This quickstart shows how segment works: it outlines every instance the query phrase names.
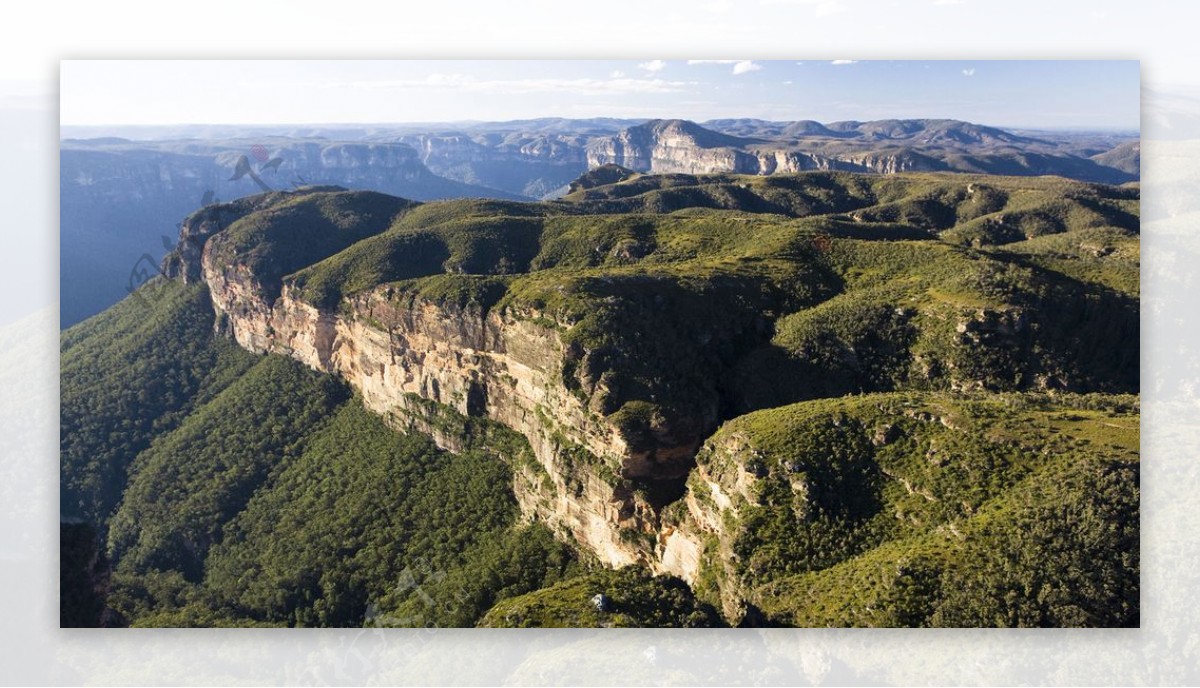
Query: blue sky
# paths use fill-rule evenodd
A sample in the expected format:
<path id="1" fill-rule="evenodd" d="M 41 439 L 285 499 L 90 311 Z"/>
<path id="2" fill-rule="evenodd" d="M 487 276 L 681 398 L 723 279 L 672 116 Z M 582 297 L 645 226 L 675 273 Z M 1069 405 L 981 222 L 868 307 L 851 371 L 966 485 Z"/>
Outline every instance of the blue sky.
<path id="1" fill-rule="evenodd" d="M 698 120 L 728 117 L 820 120 L 941 117 L 1014 127 L 1137 129 L 1139 125 L 1139 64 L 1135 61 L 857 61 L 849 58 L 840 60 L 645 60 L 439 61 L 64 61 L 61 65 L 61 123 L 65 125 L 170 124 L 373 123 L 519 119 L 537 117 L 677 117 Z"/>

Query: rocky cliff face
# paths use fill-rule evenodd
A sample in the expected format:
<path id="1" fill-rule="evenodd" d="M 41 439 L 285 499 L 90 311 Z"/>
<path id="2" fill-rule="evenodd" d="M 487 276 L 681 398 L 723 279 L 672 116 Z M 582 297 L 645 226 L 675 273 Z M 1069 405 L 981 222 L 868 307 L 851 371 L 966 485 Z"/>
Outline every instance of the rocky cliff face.
<path id="1" fill-rule="evenodd" d="M 562 342 L 561 328 L 548 321 L 546 313 L 511 309 L 485 311 L 398 293 L 388 285 L 354 296 L 337 312 L 323 311 L 297 298 L 287 283 L 274 301 L 242 265 L 219 266 L 211 248 L 222 240 L 212 235 L 229 217 L 205 213 L 185 226 L 186 246 L 170 272 L 186 280 L 200 278 L 210 287 L 218 327 L 250 351 L 286 354 L 318 370 L 339 375 L 360 391 L 365 405 L 402 429 L 414 428 L 431 435 L 443 449 L 462 450 L 462 436 L 443 430 L 447 416 L 485 418 L 515 430 L 527 439 L 539 465 L 519 468 L 515 491 L 526 515 L 551 524 L 614 567 L 637 562 L 653 565 L 659 521 L 656 509 L 626 478 L 654 478 L 655 467 L 643 446 L 635 450 L 619 430 L 589 408 L 586 397 L 572 392 L 563 384 L 564 363 L 581 355 Z M 191 242 L 212 238 L 198 254 Z M 672 447 L 654 447 L 668 458 Z"/>
<path id="2" fill-rule="evenodd" d="M 810 170 L 864 172 L 879 174 L 894 174 L 907 172 L 943 170 L 945 166 L 932 159 L 910 152 L 846 155 L 834 157 L 814 153 L 791 150 L 754 150 L 754 162 L 739 173 L 764 175 L 801 172 Z"/>
<path id="3" fill-rule="evenodd" d="M 684 120 L 655 120 L 642 125 L 628 128 L 616 135 L 598 139 L 589 144 L 587 152 L 588 165 L 593 168 L 608 164 L 615 164 L 635 171 L 655 173 L 690 173 L 695 174 L 725 172 L 757 173 L 751 170 L 757 167 L 755 156 L 741 149 L 744 145 L 755 141 L 716 133 Z"/>
<path id="4" fill-rule="evenodd" d="M 788 147 L 763 140 L 724 135 L 682 120 L 660 120 L 627 129 L 615 135 L 594 140 L 587 148 L 587 161 L 590 168 L 614 164 L 639 172 L 662 174 L 673 173 L 703 174 L 726 173 L 765 175 L 793 173 L 814 170 L 828 171 L 832 170 L 889 174 L 912 171 L 929 171 L 945 169 L 945 165 L 929 157 L 910 151 L 868 151 L 831 155 Z"/>
<path id="5" fill-rule="evenodd" d="M 624 260 L 582 279 L 552 263 L 528 273 L 508 274 L 510 262 L 496 250 L 523 237 L 530 254 L 568 256 L 561 240 L 578 228 L 584 258 L 616 252 L 631 237 L 599 235 L 594 216 L 554 218 L 533 241 L 524 214 L 488 226 L 486 235 L 467 222 L 450 234 L 457 256 L 429 218 L 445 223 L 446 212 L 480 212 L 478 203 L 455 203 L 421 207 L 367 193 L 319 193 L 306 200 L 297 193 L 259 196 L 203 209 L 184 222 L 179 246 L 164 264 L 168 277 L 208 285 L 219 330 L 248 350 L 286 355 L 345 380 L 361 393 L 364 404 L 399 429 L 421 431 L 452 452 L 474 448 L 495 429 L 522 437 L 518 451 L 504 451 L 514 472 L 514 493 L 526 516 L 543 522 L 613 567 L 637 562 L 719 593 L 729 620 L 741 617 L 745 599 L 730 564 L 739 509 L 761 507 L 761 467 L 751 440 L 720 421 L 759 409 L 785 407 L 818 393 L 834 397 L 891 379 L 899 386 L 972 392 L 1025 389 L 1087 389 L 1091 358 L 1073 359 L 1079 338 L 1055 338 L 1052 325 L 1038 321 L 1035 303 L 1087 296 L 1075 287 L 1032 297 L 1035 273 L 1024 283 L 988 261 L 947 249 L 920 254 L 911 274 L 923 280 L 921 307 L 866 307 L 831 286 L 836 265 L 816 273 L 801 269 L 819 254 L 797 254 L 793 236 L 755 227 L 756 250 L 775 255 L 765 239 L 785 240 L 786 260 L 770 265 L 770 282 L 703 274 L 705 288 L 682 289 L 669 275 L 629 272 Z M 811 484 L 787 467 L 784 504 L 797 519 L 807 518 Z M 400 269 L 417 237 L 447 243 L 429 265 Z M 945 303 L 944 294 L 996 290 L 1015 303 Z M 607 166 L 578 182 L 577 188 L 629 178 L 628 169 Z M 674 224 L 650 229 L 637 225 L 642 241 L 690 237 Z M 773 391 L 736 404 L 742 383 L 757 389 L 769 377 Z M 331 281 L 356 271 L 369 276 L 352 288 L 332 290 Z M 478 298 L 473 279 L 501 286 L 502 297 Z M 794 297 L 763 290 L 778 283 L 805 285 Z M 1119 330 L 1137 317 L 1113 303 Z M 838 314 L 838 337 L 826 337 L 828 313 Z M 456 269 L 467 253 L 479 259 L 467 275 Z M 696 371 L 728 386 L 693 384 Z M 886 348 L 872 343 L 876 331 L 890 332 Z M 712 226 L 699 224 L 695 236 L 710 238 Z M 812 307 L 825 299 L 842 299 L 823 311 Z M 740 241 L 745 232 L 729 232 L 728 241 Z M 944 284 L 933 299 L 926 290 Z M 329 279 L 328 294 L 315 286 Z"/>

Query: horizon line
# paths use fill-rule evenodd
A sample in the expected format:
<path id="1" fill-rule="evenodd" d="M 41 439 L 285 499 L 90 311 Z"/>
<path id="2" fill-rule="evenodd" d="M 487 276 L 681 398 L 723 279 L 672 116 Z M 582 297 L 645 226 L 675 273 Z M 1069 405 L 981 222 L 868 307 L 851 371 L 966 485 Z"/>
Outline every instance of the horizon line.
<path id="1" fill-rule="evenodd" d="M 500 119 L 352 121 L 254 122 L 183 122 L 59 123 L 60 130 L 68 128 L 138 127 L 151 128 L 186 127 L 375 127 L 427 125 L 456 125 L 506 124 L 544 120 L 557 120 L 571 122 L 578 122 L 590 120 L 624 120 L 641 122 L 678 120 L 701 124 L 707 122 L 727 120 L 751 120 L 774 123 L 815 122 L 821 124 L 832 124 L 846 122 L 912 121 L 916 120 L 951 121 L 1000 128 L 1053 131 L 1141 131 L 1141 123 L 1134 125 L 1058 125 L 1036 124 L 996 124 L 947 116 L 890 117 L 859 119 L 854 118 L 830 120 L 822 120 L 810 118 L 778 119 L 751 116 L 698 118 L 680 117 L 645 117 L 604 115 L 573 117 L 547 115 L 549 116 Z"/>

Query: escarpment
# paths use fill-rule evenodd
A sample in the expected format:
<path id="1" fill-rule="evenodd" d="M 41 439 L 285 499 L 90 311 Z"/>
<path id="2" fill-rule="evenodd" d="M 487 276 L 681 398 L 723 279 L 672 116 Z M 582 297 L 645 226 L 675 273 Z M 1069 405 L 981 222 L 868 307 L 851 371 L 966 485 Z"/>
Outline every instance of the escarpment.
<path id="1" fill-rule="evenodd" d="M 374 194 L 311 189 L 207 207 L 184 222 L 179 247 L 164 261 L 168 277 L 208 285 L 218 330 L 252 352 L 282 354 L 348 381 L 369 408 L 397 428 L 425 433 L 451 452 L 467 447 L 463 429 L 489 423 L 523 437 L 534 461 L 513 460 L 514 492 L 523 512 L 613 567 L 638 563 L 698 585 L 735 620 L 771 601 L 751 588 L 756 571 L 779 577 L 815 572 L 849 560 L 879 541 L 852 530 L 878 516 L 895 486 L 942 500 L 916 478 L 880 463 L 881 446 L 902 441 L 905 421 L 824 414 L 847 462 L 829 469 L 815 443 L 807 458 L 791 455 L 758 420 L 781 407 L 862 393 L 1136 392 L 1136 337 L 1121 354 L 1102 345 L 1137 329 L 1136 298 L 1080 279 L 1064 267 L 957 243 L 955 227 L 1009 211 L 1017 198 L 1024 212 L 1060 209 L 1063 185 L 1079 199 L 1058 230 L 1091 246 L 1102 229 L 1111 244 L 1136 236 L 1122 225 L 1137 207 L 1127 192 L 1053 180 L 990 180 L 994 201 L 981 205 L 972 179 L 936 175 L 890 178 L 820 173 L 790 177 L 652 177 L 606 167 L 554 204 L 458 201 L 418 204 Z M 819 556 L 792 540 L 769 559 L 746 548 L 759 526 L 834 542 Z M 1119 267 L 1126 253 L 1086 251 L 1080 259 Z M 1057 316 L 1056 303 L 1092 309 L 1085 320 Z M 867 502 L 847 502 L 836 493 L 851 488 Z"/>
<path id="2" fill-rule="evenodd" d="M 824 126 L 815 122 L 777 123 L 718 120 L 701 125 L 685 120 L 651 120 L 608 135 L 592 138 L 585 147 L 588 168 L 612 164 L 647 174 L 712 174 L 727 173 L 757 175 L 789 174 L 814 170 L 885 174 L 928 171 L 949 171 L 1017 175 L 1057 174 L 1076 179 L 1113 183 L 1128 181 L 1137 175 L 1137 153 L 1133 143 L 1123 144 L 1099 156 L 1085 151 L 1069 155 L 1055 142 L 1016 135 L 999 129 L 948 120 L 887 120 L 875 122 L 842 122 Z"/>
<path id="3" fill-rule="evenodd" d="M 462 450 L 462 438 L 440 430 L 439 417 L 448 409 L 459 415 L 493 420 L 524 435 L 542 468 L 517 496 L 530 516 L 559 526 L 611 566 L 647 561 L 650 554 L 640 543 L 658 529 L 654 508 L 622 483 L 631 478 L 652 480 L 659 477 L 656 461 L 646 458 L 647 450 L 634 451 L 618 429 L 590 409 L 562 383 L 563 371 L 571 356 L 556 326 L 541 312 L 513 308 L 486 310 L 472 305 L 462 307 L 404 293 L 387 285 L 351 296 L 337 312 L 324 311 L 297 298 L 287 285 L 272 303 L 263 297 L 260 285 L 237 269 L 222 270 L 209 263 L 203 268 L 220 326 L 249 351 L 286 354 L 318 370 L 339 375 L 359 390 L 366 405 L 398 426 L 430 434 L 443 449 Z M 698 440 L 683 448 L 658 446 L 650 450 L 692 452 Z"/>
<path id="4" fill-rule="evenodd" d="M 462 450 L 463 438 L 442 429 L 445 414 L 494 420 L 526 438 L 541 468 L 525 466 L 515 489 L 527 515 L 554 525 L 570 540 L 581 544 L 612 566 L 651 561 L 662 493 L 684 478 L 696 448 L 717 423 L 716 398 L 699 398 L 672 422 L 662 418 L 656 406 L 645 401 L 627 406 L 614 391 L 623 381 L 609 359 L 621 357 L 619 347 L 567 336 L 577 318 L 518 301 L 498 307 L 424 295 L 404 284 L 387 283 L 346 296 L 335 308 L 321 307 L 301 297 L 302 288 L 289 278 L 279 279 L 277 265 L 294 251 L 270 251 L 253 257 L 243 249 L 247 227 L 228 221 L 229 235 L 212 218 L 216 211 L 207 209 L 186 223 L 185 236 L 207 239 L 197 264 L 191 244 L 171 257 L 175 273 L 185 278 L 196 273 L 209 286 L 218 328 L 248 350 L 288 355 L 318 370 L 339 375 L 360 391 L 365 404 L 397 425 L 430 434 L 444 449 Z M 254 231 L 276 236 L 281 230 L 268 223 Z M 361 230 L 349 224 L 341 230 L 353 233 Z M 319 262 L 320 251 L 307 257 Z"/>
<path id="5" fill-rule="evenodd" d="M 720 606 L 728 622 L 821 626 L 833 618 L 855 618 L 853 625 L 940 625 L 935 599 L 947 593 L 935 576 L 938 570 L 970 567 L 969 559 L 994 532 L 1014 527 L 1042 499 L 1060 500 L 1055 508 L 1092 489 L 1076 478 L 1098 471 L 1125 471 L 1137 466 L 1137 397 L 1113 395 L 1065 396 L 1031 395 L 1002 399 L 908 392 L 816 400 L 752 413 L 726 423 L 700 450 L 684 501 L 664 517 L 665 558 L 693 583 L 697 593 Z M 828 600 L 821 591 L 849 582 L 854 596 Z M 913 618 L 881 617 L 880 611 L 900 607 Z M 1098 432 L 1106 437 L 1101 447 L 1079 440 Z"/>

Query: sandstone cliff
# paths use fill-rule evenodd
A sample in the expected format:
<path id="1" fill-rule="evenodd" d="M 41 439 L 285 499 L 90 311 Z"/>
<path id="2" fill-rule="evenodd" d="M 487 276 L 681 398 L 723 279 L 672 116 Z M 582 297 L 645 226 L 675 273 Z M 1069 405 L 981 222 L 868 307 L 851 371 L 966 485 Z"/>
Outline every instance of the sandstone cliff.
<path id="1" fill-rule="evenodd" d="M 441 430 L 448 416 L 485 417 L 517 432 L 527 440 L 539 465 L 518 469 L 517 497 L 528 516 L 551 524 L 612 566 L 653 562 L 658 510 L 629 480 L 660 478 L 663 470 L 678 478 L 678 469 L 668 461 L 673 454 L 691 455 L 699 438 L 677 448 L 662 444 L 672 438 L 664 434 L 654 446 L 632 446 L 624 432 L 590 407 L 586 395 L 572 393 L 562 378 L 586 352 L 563 343 L 563 324 L 549 320 L 549 314 L 513 308 L 486 310 L 443 303 L 404 293 L 386 285 L 351 297 L 338 311 L 324 311 L 297 298 L 286 283 L 277 299 L 243 263 L 224 265 L 215 258 L 224 238 L 218 232 L 239 216 L 240 208 L 222 208 L 200 213 L 184 225 L 180 250 L 168 263 L 168 273 L 186 281 L 203 280 L 209 287 L 219 328 L 249 351 L 286 354 L 318 370 L 341 376 L 360 392 L 365 404 L 400 428 L 413 428 L 432 435 L 442 448 L 461 451 L 463 438 Z"/>
<path id="2" fill-rule="evenodd" d="M 1089 158 L 1063 142 L 1018 135 L 1000 129 L 951 120 L 895 120 L 836 122 L 826 126 L 813 122 L 766 122 L 758 120 L 713 120 L 707 127 L 685 120 L 654 120 L 587 142 L 587 164 L 591 168 L 612 163 L 638 172 L 661 174 L 682 173 L 697 174 L 730 173 L 760 175 L 784 174 L 812 170 L 843 171 L 885 174 L 925 171 L 983 172 L 993 174 L 1041 175 L 1050 174 L 1109 183 L 1125 182 L 1137 174 L 1136 141 Z"/>
<path id="3" fill-rule="evenodd" d="M 892 174 L 910 171 L 930 171 L 946 169 L 947 164 L 908 149 L 845 151 L 833 155 L 802 149 L 776 141 L 730 136 L 705 129 L 693 123 L 681 120 L 656 120 L 591 142 L 587 150 L 587 161 L 590 168 L 615 164 L 635 171 L 658 174 L 679 173 L 698 174 L 731 173 L 760 175 L 783 174 L 814 170 L 831 170 Z"/>
<path id="4" fill-rule="evenodd" d="M 164 262 L 167 276 L 209 287 L 217 328 L 250 351 L 283 354 L 350 382 L 368 407 L 399 429 L 421 431 L 452 452 L 466 449 L 476 433 L 516 433 L 531 459 L 506 449 L 521 510 L 611 566 L 637 563 L 712 587 L 731 620 L 750 612 L 737 567 L 743 511 L 762 507 L 762 468 L 753 437 L 722 420 L 817 397 L 902 388 L 953 390 L 1100 389 L 1091 374 L 1109 364 L 1137 370 L 1100 352 L 1081 352 L 1076 333 L 1037 313 L 1042 304 L 1092 299 L 1081 286 L 1049 288 L 1040 275 L 940 243 L 906 246 L 906 259 L 878 267 L 871 293 L 846 288 L 860 251 L 885 243 L 844 238 L 833 253 L 830 239 L 780 215 L 751 219 L 725 210 L 680 215 L 576 216 L 568 205 L 471 202 L 420 205 L 376 194 L 320 188 L 259 196 L 203 209 L 184 221 L 177 250 Z M 941 203 L 971 204 L 982 187 L 925 179 L 912 182 L 921 202 L 879 199 L 861 180 L 818 175 L 814 184 L 851 183 L 856 214 L 845 222 L 891 231 L 899 211 L 943 215 Z M 842 477 L 788 476 L 789 513 L 802 522 L 809 518 L 809 495 L 830 490 Z M 505 297 L 463 298 L 464 291 L 427 289 L 430 277 L 465 286 L 493 280 Z M 608 166 L 578 184 L 627 184 L 648 178 Z M 1136 311 L 1119 299 L 1108 306 L 1106 328 L 1136 327 Z M 979 212 L 1001 212 L 1006 193 Z M 368 276 L 351 289 L 345 280 L 356 273 Z M 889 194 L 900 193 L 903 182 L 885 184 Z M 877 430 L 857 428 L 855 441 Z"/>
<path id="5" fill-rule="evenodd" d="M 589 144 L 587 154 L 588 165 L 592 168 L 608 164 L 615 164 L 639 172 L 662 173 L 680 172 L 697 174 L 723 172 L 757 173 L 755 157 L 743 150 L 744 145 L 755 141 L 716 133 L 684 120 L 655 120 L 645 124 L 629 128 L 616 135 L 596 140 Z"/>

